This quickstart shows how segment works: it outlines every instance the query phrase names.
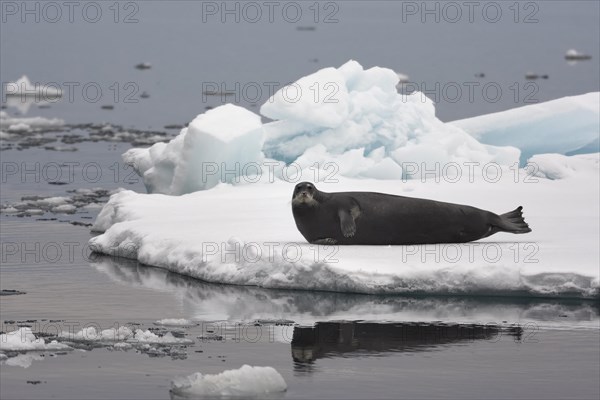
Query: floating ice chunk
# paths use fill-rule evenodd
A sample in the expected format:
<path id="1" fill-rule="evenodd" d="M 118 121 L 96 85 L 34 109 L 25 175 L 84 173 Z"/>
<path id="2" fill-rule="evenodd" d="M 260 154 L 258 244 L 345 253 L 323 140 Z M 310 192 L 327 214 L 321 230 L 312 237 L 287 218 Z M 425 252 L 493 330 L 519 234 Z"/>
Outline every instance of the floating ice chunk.
<path id="1" fill-rule="evenodd" d="M 70 198 L 64 197 L 51 197 L 47 198 L 44 198 L 37 201 L 37 204 L 42 207 L 55 207 L 67 204 L 71 202 Z"/>
<path id="2" fill-rule="evenodd" d="M 105 205 L 101 203 L 95 203 L 95 202 L 86 205 L 82 207 L 82 209 L 87 210 L 96 210 L 100 209 Z"/>
<path id="3" fill-rule="evenodd" d="M 35 215 L 41 215 L 45 213 L 45 211 L 41 209 L 28 209 L 24 211 L 26 214 Z"/>
<path id="4" fill-rule="evenodd" d="M 172 382 L 172 386 L 171 390 L 174 394 L 184 396 L 258 396 L 272 393 L 283 392 L 287 390 L 287 385 L 281 375 L 273 367 L 255 367 L 244 364 L 241 368 L 233 370 L 227 370 L 221 373 L 213 375 L 204 375 L 200 373 L 196 373 L 186 377 L 175 378 Z"/>
<path id="5" fill-rule="evenodd" d="M 162 326 L 181 327 L 189 327 L 197 325 L 196 323 L 190 320 L 186 319 L 176 319 L 172 318 L 170 319 L 162 319 L 155 322 L 153 323 L 156 325 Z"/>
<path id="6" fill-rule="evenodd" d="M 452 122 L 451 124 L 464 130 L 483 143 L 498 146 L 510 145 L 517 147 L 521 150 L 522 163 L 534 154 L 553 153 L 564 154 L 581 149 L 597 140 L 600 135 L 600 91 L 577 96 L 567 97 L 542 103 L 530 105 L 500 112 Z M 599 152 L 598 146 L 589 148 L 590 152 Z"/>
<path id="7" fill-rule="evenodd" d="M 130 349 L 133 347 L 132 344 L 125 342 L 118 342 L 113 345 L 113 347 L 117 349 L 124 350 Z"/>
<path id="8" fill-rule="evenodd" d="M 18 122 L 20 123 L 13 124 L 8 127 L 8 130 L 12 132 L 26 132 L 31 130 L 31 127 L 27 124 L 22 122 Z"/>
<path id="9" fill-rule="evenodd" d="M 586 53 L 581 53 L 575 49 L 570 49 L 566 52 L 565 57 L 565 59 L 572 61 L 587 60 L 592 59 L 591 55 L 585 54 Z"/>
<path id="10" fill-rule="evenodd" d="M 215 186 L 220 182 L 234 182 L 244 173 L 246 164 L 260 164 L 263 158 L 261 150 L 263 142 L 262 125 L 259 116 L 241 107 L 228 104 L 216 108 L 198 116 L 175 138 L 168 143 L 158 143 L 147 149 L 132 149 L 122 155 L 125 162 L 131 164 L 142 178 L 149 193 L 161 193 L 177 195 L 210 188 Z"/>
<path id="11" fill-rule="evenodd" d="M 48 343 L 42 338 L 37 338 L 29 327 L 23 327 L 14 331 L 3 334 L 0 335 L 0 349 L 4 351 L 23 351 L 56 350 L 73 350 L 70 346 L 58 342 L 54 340 Z"/>
<path id="12" fill-rule="evenodd" d="M 140 329 L 136 329 L 134 337 L 134 341 L 142 343 L 161 344 L 193 344 L 193 340 L 184 338 L 178 338 L 174 337 L 172 333 L 168 332 L 162 336 L 157 335 L 152 332 L 148 330 L 144 331 Z"/>
<path id="13" fill-rule="evenodd" d="M 72 341 L 99 342 L 124 342 L 132 344 L 192 344 L 193 340 L 182 338 L 175 338 L 170 331 L 161 337 L 148 330 L 137 329 L 133 330 L 125 326 L 117 328 L 112 328 L 104 330 L 98 332 L 94 327 L 88 327 L 76 332 L 62 332 L 59 337 Z"/>
<path id="14" fill-rule="evenodd" d="M 117 341 L 124 341 L 134 336 L 134 332 L 129 328 L 125 326 L 98 331 L 95 327 L 91 326 L 82 329 L 76 332 L 62 332 L 59 336 L 62 338 L 72 341 L 108 342 Z"/>
<path id="15" fill-rule="evenodd" d="M 8 130 L 12 127 L 19 128 L 26 126 L 30 127 L 28 131 L 60 127 L 64 126 L 64 120 L 56 118 L 50 119 L 42 117 L 11 117 L 4 111 L 0 111 L 0 129 L 4 129 Z"/>
<path id="16" fill-rule="evenodd" d="M 52 208 L 52 212 L 57 213 L 73 213 L 77 210 L 76 206 L 69 204 L 64 204 Z"/>

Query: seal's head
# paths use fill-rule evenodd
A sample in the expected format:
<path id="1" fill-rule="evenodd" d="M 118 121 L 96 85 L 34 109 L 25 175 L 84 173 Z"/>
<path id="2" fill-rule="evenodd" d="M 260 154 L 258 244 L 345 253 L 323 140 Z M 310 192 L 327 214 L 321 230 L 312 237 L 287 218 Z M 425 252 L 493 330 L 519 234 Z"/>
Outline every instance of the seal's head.
<path id="1" fill-rule="evenodd" d="M 313 184 L 309 182 L 301 182 L 295 186 L 292 199 L 292 203 L 293 207 L 300 206 L 308 206 L 310 207 L 317 206 L 319 202 L 319 192 Z"/>

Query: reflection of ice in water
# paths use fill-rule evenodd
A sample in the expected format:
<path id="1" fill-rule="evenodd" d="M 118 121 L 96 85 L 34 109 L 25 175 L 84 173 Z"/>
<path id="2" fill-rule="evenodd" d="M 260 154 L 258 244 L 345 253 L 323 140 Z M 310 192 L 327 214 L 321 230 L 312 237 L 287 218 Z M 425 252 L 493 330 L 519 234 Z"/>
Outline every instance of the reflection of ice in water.
<path id="1" fill-rule="evenodd" d="M 15 108 L 25 115 L 33 104 L 40 106 L 47 105 L 55 102 L 62 97 L 62 89 L 56 84 L 48 84 L 44 85 L 38 83 L 32 84 L 27 76 L 23 75 L 21 78 L 14 82 L 10 82 L 5 85 L 4 92 L 6 96 L 6 106 Z"/>
<path id="2" fill-rule="evenodd" d="M 582 327 L 597 328 L 599 317 L 598 307 L 593 302 L 580 300 L 461 297 L 415 297 L 368 295 L 345 293 L 264 289 L 256 287 L 212 284 L 157 268 L 144 266 L 132 260 L 94 254 L 91 265 L 115 281 L 129 286 L 148 288 L 173 294 L 183 300 L 187 319 L 213 321 L 245 321 L 285 319 L 304 324 L 312 324 L 319 321 L 334 320 L 419 321 L 450 321 L 460 323 L 477 323 L 493 321 L 522 324 L 533 322 L 539 325 L 558 327 Z"/>
<path id="3" fill-rule="evenodd" d="M 54 102 L 38 99 L 34 96 L 7 96 L 5 104 L 8 107 L 13 108 L 17 110 L 22 114 L 27 114 L 32 105 L 37 105 L 38 107 L 51 104 Z"/>

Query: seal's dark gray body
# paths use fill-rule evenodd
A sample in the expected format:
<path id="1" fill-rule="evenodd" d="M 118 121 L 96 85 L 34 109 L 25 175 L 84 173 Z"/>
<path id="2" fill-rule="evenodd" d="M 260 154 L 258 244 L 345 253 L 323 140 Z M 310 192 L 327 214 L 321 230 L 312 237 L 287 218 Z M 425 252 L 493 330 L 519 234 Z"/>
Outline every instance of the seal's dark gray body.
<path id="1" fill-rule="evenodd" d="M 318 191 L 311 183 L 303 182 L 296 186 L 292 202 L 292 210 L 297 227 L 308 242 L 319 244 L 364 245 L 394 245 L 452 243 L 463 243 L 483 238 L 498 232 L 526 233 L 531 231 L 522 216 L 522 206 L 508 213 L 500 215 L 470 206 L 371 192 L 350 192 L 328 193 Z"/>

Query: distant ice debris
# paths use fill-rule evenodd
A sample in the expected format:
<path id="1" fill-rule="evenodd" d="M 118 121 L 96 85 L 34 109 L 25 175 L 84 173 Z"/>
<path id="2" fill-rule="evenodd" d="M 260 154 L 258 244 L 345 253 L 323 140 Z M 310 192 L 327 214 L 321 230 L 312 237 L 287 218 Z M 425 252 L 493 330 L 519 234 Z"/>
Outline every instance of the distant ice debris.
<path id="1" fill-rule="evenodd" d="M 237 397 L 243 396 L 250 397 L 265 395 L 271 393 L 283 392 L 287 390 L 287 385 L 281 374 L 271 367 L 260 367 L 244 365 L 240 369 L 228 370 L 221 373 L 213 375 L 204 375 L 200 373 L 196 373 L 186 377 L 175 378 L 172 382 L 171 392 L 176 395 L 183 396 Z"/>
<path id="2" fill-rule="evenodd" d="M 3 334 L 0 335 L 0 350 L 5 351 L 48 351 L 61 350 L 63 351 L 72 350 L 72 348 L 66 344 L 60 343 L 54 340 L 47 343 L 43 338 L 39 338 L 34 335 L 30 327 L 23 327 L 14 331 Z"/>
<path id="3" fill-rule="evenodd" d="M 6 111 L 0 111 L 0 130 L 17 133 L 24 132 L 42 131 L 55 128 L 62 128 L 66 123 L 61 119 L 54 118 L 50 119 L 42 117 L 10 117 Z"/>
<path id="4" fill-rule="evenodd" d="M 79 189 L 67 191 L 71 196 L 42 197 L 44 196 L 23 196 L 20 201 L 13 203 L 8 203 L 0 204 L 0 214 L 16 214 L 19 216 L 40 215 L 49 212 L 56 214 L 72 214 L 81 209 L 88 211 L 91 210 L 97 210 L 103 206 L 98 202 L 105 202 L 109 196 L 118 192 L 124 189 L 118 189 L 110 191 L 102 188 L 94 188 L 92 189 Z"/>
<path id="5" fill-rule="evenodd" d="M 136 65 L 135 68 L 141 70 L 151 69 L 153 65 L 147 62 L 143 62 Z"/>
<path id="6" fill-rule="evenodd" d="M 531 72 L 527 72 L 525 75 L 525 79 L 530 80 L 545 79 L 549 79 L 549 75 L 545 74 L 539 74 Z"/>
<path id="7" fill-rule="evenodd" d="M 574 49 L 570 49 L 566 52 L 565 57 L 565 59 L 571 61 L 577 61 L 588 60 L 592 58 L 591 55 L 585 54 L 586 53 L 581 53 Z"/>
<path id="8" fill-rule="evenodd" d="M 597 142 L 600 135 L 600 91 L 582 95 L 567 97 L 542 103 L 525 106 L 509 110 L 451 122 L 450 124 L 464 130 L 483 143 L 498 146 L 512 145 L 518 147 L 521 151 L 521 159 L 522 163 L 535 154 L 555 153 L 563 154 L 584 148 L 592 143 Z M 591 147 L 590 152 L 599 151 Z"/>
<path id="9" fill-rule="evenodd" d="M 62 332 L 60 335 L 61 338 L 72 341 L 97 342 L 105 343 L 116 342 L 123 342 L 131 344 L 193 344 L 192 340 L 184 338 L 176 338 L 170 331 L 162 336 L 157 335 L 149 330 L 135 329 L 131 329 L 125 326 L 98 331 L 92 326 L 83 329 L 77 332 Z"/>

